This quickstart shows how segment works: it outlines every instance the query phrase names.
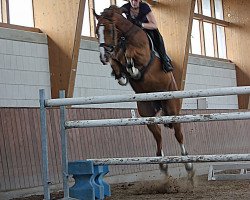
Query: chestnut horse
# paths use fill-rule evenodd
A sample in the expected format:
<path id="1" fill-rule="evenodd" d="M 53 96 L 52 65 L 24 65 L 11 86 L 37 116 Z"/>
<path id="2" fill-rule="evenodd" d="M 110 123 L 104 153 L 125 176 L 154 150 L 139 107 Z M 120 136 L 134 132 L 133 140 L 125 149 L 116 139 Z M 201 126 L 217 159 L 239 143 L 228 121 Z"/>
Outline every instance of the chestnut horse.
<path id="1" fill-rule="evenodd" d="M 124 85 L 129 82 L 135 93 L 162 92 L 165 91 L 177 91 L 177 86 L 172 72 L 167 73 L 163 71 L 160 59 L 151 51 L 149 40 L 145 32 L 140 28 L 129 21 L 122 15 L 123 9 L 115 6 L 111 6 L 105 9 L 100 15 L 94 14 L 98 21 L 96 32 L 99 41 L 100 55 L 100 60 L 104 65 L 109 64 L 111 65 L 114 74 L 119 84 Z M 179 115 L 180 107 L 180 99 L 170 99 L 172 100 L 150 101 L 137 102 L 138 112 L 143 117 L 152 117 L 157 115 L 160 110 L 162 110 L 161 115 L 165 116 L 174 115 Z M 152 132 L 157 144 L 156 156 L 163 156 L 162 145 L 161 127 L 156 124 L 147 125 L 148 129 Z M 176 139 L 180 145 L 181 155 L 188 155 L 184 146 L 183 137 L 181 130 L 181 126 L 178 122 L 171 124 L 166 124 L 170 128 L 174 128 Z M 186 163 L 185 167 L 188 172 L 194 171 L 191 163 Z M 167 166 L 160 165 L 160 169 L 167 171 Z"/>

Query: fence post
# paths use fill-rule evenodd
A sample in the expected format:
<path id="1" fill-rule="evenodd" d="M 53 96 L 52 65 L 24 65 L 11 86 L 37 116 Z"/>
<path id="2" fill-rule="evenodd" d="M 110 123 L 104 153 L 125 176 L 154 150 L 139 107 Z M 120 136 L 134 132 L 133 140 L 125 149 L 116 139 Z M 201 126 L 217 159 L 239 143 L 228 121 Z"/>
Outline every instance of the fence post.
<path id="1" fill-rule="evenodd" d="M 65 106 L 60 106 L 60 124 L 61 142 L 62 162 L 62 170 L 63 184 L 64 198 L 68 198 L 69 196 L 68 175 L 68 159 L 67 146 L 68 148 L 67 141 L 67 137 L 65 129 L 66 113 L 66 111 Z M 61 98 L 65 98 L 65 92 L 64 90 L 60 90 L 59 93 L 59 97 Z"/>
<path id="2" fill-rule="evenodd" d="M 40 121 L 41 131 L 42 149 L 42 169 L 43 173 L 42 178 L 43 176 L 44 194 L 44 199 L 46 200 L 50 200 L 50 191 L 49 187 L 50 181 L 49 183 L 48 166 L 48 145 L 47 132 L 46 117 L 45 98 L 45 93 L 44 89 L 40 89 L 39 91 L 40 101 Z"/>

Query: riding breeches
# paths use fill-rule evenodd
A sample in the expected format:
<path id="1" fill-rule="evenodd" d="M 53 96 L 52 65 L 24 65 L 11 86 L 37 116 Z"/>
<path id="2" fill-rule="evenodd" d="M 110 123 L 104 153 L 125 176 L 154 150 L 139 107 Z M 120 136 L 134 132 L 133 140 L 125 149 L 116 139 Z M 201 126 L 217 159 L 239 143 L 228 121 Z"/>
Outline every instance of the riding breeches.
<path id="1" fill-rule="evenodd" d="M 173 70 L 173 66 L 172 65 L 171 60 L 167 54 L 165 48 L 163 39 L 158 29 L 153 30 L 149 30 L 145 29 L 143 30 L 148 34 L 149 34 L 153 41 L 154 45 L 156 49 L 159 54 L 163 67 L 163 69 L 165 72 L 169 72 Z"/>

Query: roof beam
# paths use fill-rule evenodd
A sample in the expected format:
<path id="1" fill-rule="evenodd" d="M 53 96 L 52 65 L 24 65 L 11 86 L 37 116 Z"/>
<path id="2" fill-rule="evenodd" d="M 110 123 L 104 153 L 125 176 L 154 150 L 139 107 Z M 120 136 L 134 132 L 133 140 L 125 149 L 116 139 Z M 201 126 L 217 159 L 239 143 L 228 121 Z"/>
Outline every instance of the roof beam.
<path id="1" fill-rule="evenodd" d="M 49 58 L 50 76 L 51 84 L 51 98 L 57 98 L 59 94 L 59 90 L 66 90 L 66 97 L 72 97 L 73 95 L 75 80 L 78 58 L 79 49 L 80 45 L 81 34 L 83 19 L 84 12 L 85 0 L 59 0 L 33 0 L 34 14 L 34 23 L 36 28 L 38 28 L 47 34 L 48 38 Z"/>

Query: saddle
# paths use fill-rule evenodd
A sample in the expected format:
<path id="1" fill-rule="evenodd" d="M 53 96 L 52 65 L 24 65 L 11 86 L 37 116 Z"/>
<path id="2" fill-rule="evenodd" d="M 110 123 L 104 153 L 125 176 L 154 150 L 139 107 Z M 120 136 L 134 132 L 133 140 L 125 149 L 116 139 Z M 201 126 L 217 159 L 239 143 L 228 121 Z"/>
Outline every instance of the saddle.
<path id="1" fill-rule="evenodd" d="M 149 42 L 150 46 L 150 50 L 154 52 L 155 56 L 157 56 L 160 60 L 160 56 L 158 52 L 155 47 L 154 43 L 151 36 L 146 32 Z"/>

